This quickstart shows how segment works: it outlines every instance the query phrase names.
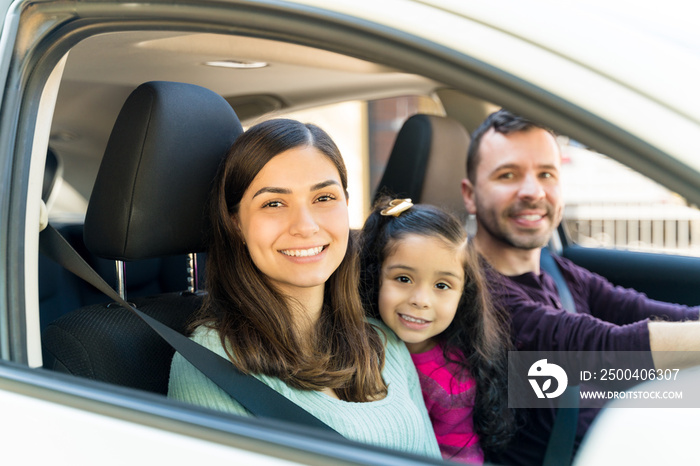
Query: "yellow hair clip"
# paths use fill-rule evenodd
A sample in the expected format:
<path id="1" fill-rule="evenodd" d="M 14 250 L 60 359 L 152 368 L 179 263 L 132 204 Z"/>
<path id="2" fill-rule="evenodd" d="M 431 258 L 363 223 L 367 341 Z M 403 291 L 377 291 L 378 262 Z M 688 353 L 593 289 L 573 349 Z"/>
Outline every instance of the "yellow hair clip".
<path id="1" fill-rule="evenodd" d="M 380 211 L 381 216 L 392 216 L 397 217 L 403 212 L 409 209 L 413 204 L 410 199 L 395 199 L 390 202 L 388 207 Z"/>

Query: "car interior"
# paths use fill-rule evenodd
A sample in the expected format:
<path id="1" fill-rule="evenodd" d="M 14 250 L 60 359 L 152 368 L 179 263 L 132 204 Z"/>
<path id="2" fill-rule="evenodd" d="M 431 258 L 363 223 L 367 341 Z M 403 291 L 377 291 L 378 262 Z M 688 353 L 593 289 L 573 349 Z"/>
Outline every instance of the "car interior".
<path id="1" fill-rule="evenodd" d="M 112 129 L 125 100 L 138 85 L 157 80 L 197 84 L 223 97 L 244 125 L 292 111 L 350 100 L 369 100 L 407 95 L 426 95 L 440 104 L 443 115 L 416 115 L 403 122 L 376 192 L 385 192 L 447 207 L 458 215 L 464 213 L 458 184 L 463 175 L 463 160 L 470 133 L 493 106 L 460 90 L 450 89 L 429 78 L 341 54 L 297 44 L 253 37 L 205 33 L 150 31 L 112 32 L 86 38 L 70 49 L 61 80 L 53 116 L 45 174 L 44 198 L 52 221 L 81 255 L 110 283 L 115 282 L 116 260 L 125 260 L 126 296 L 134 299 L 161 293 L 187 290 L 187 250 L 153 252 L 153 246 L 177 237 L 176 230 L 152 240 L 145 256 L 124 257 L 104 247 L 95 239 L 90 245 L 90 210 L 105 212 L 92 238 L 103 238 L 115 233 L 109 207 L 120 205 L 114 167 L 107 165 L 109 152 L 125 150 L 117 145 L 133 138 L 126 130 Z M 564 255 L 593 270 L 603 272 L 621 285 L 636 287 L 658 297 L 673 296 L 676 301 L 693 300 L 686 291 L 690 283 L 700 282 L 696 272 L 689 273 L 696 259 L 579 248 L 565 243 Z M 69 274 L 58 273 L 57 265 L 40 257 L 41 328 L 45 335 L 61 314 L 106 300 L 100 293 Z M 669 269 L 669 282 L 642 273 L 648 263 Z M 196 181 L 193 177 L 173 191 L 190 194 Z M 44 342 L 44 367 L 58 367 L 48 356 L 50 352 Z M 151 170 L 156 173 L 169 162 L 157 161 Z M 99 208 L 95 207 L 101 188 L 107 190 Z M 189 169 L 202 163 L 194 155 Z M 140 233 L 129 238 L 145 241 Z M 162 211 L 152 213 L 155 218 L 165 215 Z M 178 131 L 193 129 L 185 124 Z M 260 68 L 230 68 L 254 65 Z M 110 174 L 98 176 L 98 169 Z M 678 263 L 688 265 L 679 271 Z"/>
<path id="2" fill-rule="evenodd" d="M 60 80 L 51 122 L 42 193 L 51 223 L 94 270 L 140 310 L 183 333 L 205 290 L 202 207 L 221 156 L 243 129 L 261 120 L 348 101 L 370 102 L 404 96 L 420 96 L 435 102 L 439 115 L 413 111 L 411 116 L 394 123 L 395 134 L 378 187 L 366 185 L 365 195 L 369 200 L 383 193 L 441 206 L 466 218 L 459 188 L 470 134 L 488 113 L 499 106 L 466 89 L 456 89 L 427 73 L 406 70 L 291 40 L 287 41 L 241 34 L 169 30 L 134 30 L 89 35 L 70 48 Z M 39 309 L 43 368 L 165 395 L 173 350 L 141 322 L 90 285 L 40 253 L 39 258 Z M 568 241 L 563 230 L 561 255 L 607 277 L 616 284 L 637 288 L 655 298 L 697 305 L 695 290 L 700 284 L 700 260 L 696 258 L 580 247 Z"/>
<path id="3" fill-rule="evenodd" d="M 299 45 L 249 37 L 169 32 L 140 31 L 105 34 L 85 39 L 70 50 L 61 80 L 52 121 L 42 197 L 49 209 L 50 222 L 94 270 L 140 310 L 182 333 L 201 301 L 204 252 L 202 211 L 217 165 L 241 129 L 240 121 L 247 124 L 294 110 L 342 101 L 394 97 L 405 93 L 430 96 L 438 84 L 428 79 L 346 56 Z M 43 368 L 119 385 L 165 394 L 172 349 L 148 327 L 89 284 L 40 253 L 39 258 L 39 294 Z M 400 131 L 379 187 L 374 190 L 441 204 L 460 214 L 459 169 L 469 138 L 464 126 L 450 117 L 423 114 L 411 116 Z M 234 70 L 206 65 L 221 57 L 231 57 L 228 64 L 267 63 L 261 68 Z M 193 272 L 192 253 L 198 253 L 197 268 Z M 448 179 L 453 190 L 442 190 Z"/>

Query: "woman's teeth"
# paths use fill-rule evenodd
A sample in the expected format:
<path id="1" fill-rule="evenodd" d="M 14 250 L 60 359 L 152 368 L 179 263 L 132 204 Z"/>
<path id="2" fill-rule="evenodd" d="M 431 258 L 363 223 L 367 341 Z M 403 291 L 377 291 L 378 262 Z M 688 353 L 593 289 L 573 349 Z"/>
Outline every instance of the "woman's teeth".
<path id="1" fill-rule="evenodd" d="M 281 250 L 280 252 L 288 256 L 297 257 L 304 257 L 313 256 L 318 254 L 323 251 L 323 246 L 313 248 L 298 250 Z"/>

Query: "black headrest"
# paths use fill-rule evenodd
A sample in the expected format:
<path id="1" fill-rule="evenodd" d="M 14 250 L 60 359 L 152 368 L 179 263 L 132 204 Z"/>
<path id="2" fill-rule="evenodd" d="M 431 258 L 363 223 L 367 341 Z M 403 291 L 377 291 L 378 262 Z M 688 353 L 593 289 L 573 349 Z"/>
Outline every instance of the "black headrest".
<path id="1" fill-rule="evenodd" d="M 242 133 L 242 127 L 233 109 L 220 95 L 196 85 L 170 82 L 148 82 L 135 89 L 125 102 L 113 128 L 91 196 L 86 216 L 84 235 L 86 245 L 93 254 L 113 260 L 138 260 L 167 255 L 204 251 L 204 208 L 218 165 L 237 136 Z"/>
<path id="2" fill-rule="evenodd" d="M 397 136 L 383 175 L 376 192 L 375 199 L 382 194 L 405 198 L 411 198 L 414 203 L 426 203 L 438 206 L 460 216 L 464 215 L 464 206 L 461 193 L 461 181 L 465 176 L 466 155 L 469 144 L 469 136 L 466 130 L 458 121 L 448 117 L 420 114 L 412 116 L 405 121 Z"/>

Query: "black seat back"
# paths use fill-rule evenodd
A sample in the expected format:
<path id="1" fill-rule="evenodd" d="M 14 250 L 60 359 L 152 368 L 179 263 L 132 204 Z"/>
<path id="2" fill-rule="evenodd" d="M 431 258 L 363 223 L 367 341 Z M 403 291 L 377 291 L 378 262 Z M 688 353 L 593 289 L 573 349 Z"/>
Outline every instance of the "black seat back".
<path id="1" fill-rule="evenodd" d="M 85 223 L 85 244 L 92 254 L 111 260 L 134 261 L 204 250 L 204 206 L 219 164 L 236 137 L 242 133 L 242 127 L 230 105 L 220 96 L 199 86 L 168 82 L 151 82 L 139 86 L 126 101 L 112 131 L 90 200 Z M 147 326 L 127 310 L 118 307 L 99 304 L 79 309 L 60 318 L 47 327 L 42 336 L 44 367 L 90 378 L 160 393 L 167 393 L 169 367 L 174 351 Z M 154 297 L 132 300 L 139 309 L 182 333 L 201 298 L 190 293 L 172 293 Z"/>
<path id="2" fill-rule="evenodd" d="M 466 215 L 460 186 L 466 172 L 465 163 L 470 138 L 465 128 L 457 121 L 448 117 L 420 114 L 407 118 L 398 134 L 383 175 L 375 194 L 375 200 L 379 195 L 386 194 L 394 197 L 411 198 L 414 203 L 426 203 L 438 206 L 463 218 Z"/>
<path id="3" fill-rule="evenodd" d="M 88 283 L 83 281 L 39 252 L 39 279 L 40 328 L 42 333 L 48 325 L 63 315 L 80 307 L 109 301 L 108 297 Z M 189 285 L 187 269 L 189 265 L 188 256 L 178 255 L 128 262 L 123 265 L 128 279 L 126 294 L 130 299 L 158 294 L 187 290 Z M 83 223 L 71 219 L 52 224 L 70 244 L 107 283 L 114 285 L 118 282 L 115 261 L 102 258 L 90 253 L 85 246 L 83 236 Z M 63 169 L 62 161 L 56 152 L 49 148 L 46 160 L 42 192 L 42 199 L 46 205 L 51 219 L 53 201 L 58 195 L 59 188 L 63 185 L 62 175 Z M 203 267 L 198 267 L 198 281 L 203 283 Z M 199 254 L 198 261 L 200 266 L 204 263 L 204 254 Z"/>

